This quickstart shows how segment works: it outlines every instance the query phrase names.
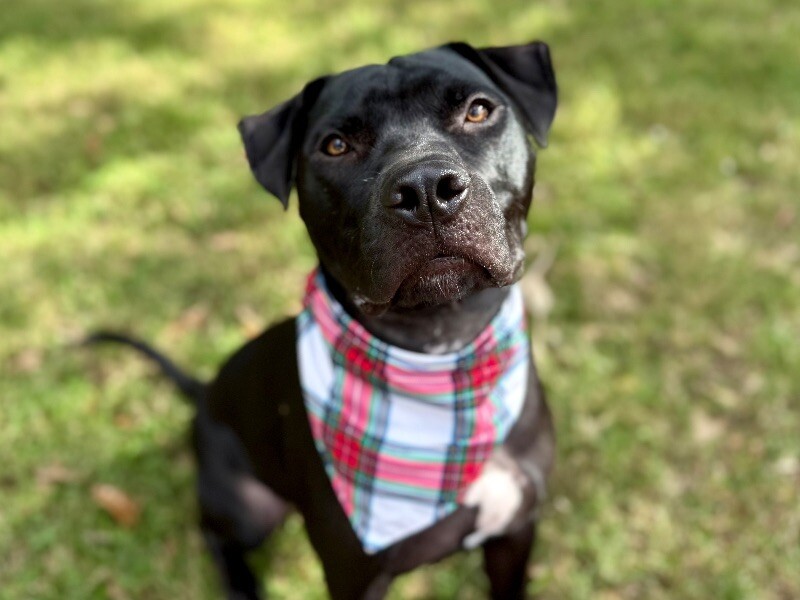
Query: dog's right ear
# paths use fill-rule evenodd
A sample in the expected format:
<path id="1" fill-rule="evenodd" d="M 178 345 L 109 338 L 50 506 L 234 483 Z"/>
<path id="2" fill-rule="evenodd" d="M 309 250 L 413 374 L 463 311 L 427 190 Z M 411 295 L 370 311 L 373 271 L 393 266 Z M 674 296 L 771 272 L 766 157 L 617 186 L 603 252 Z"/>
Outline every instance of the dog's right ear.
<path id="1" fill-rule="evenodd" d="M 286 209 L 294 178 L 296 158 L 306 129 L 308 111 L 316 100 L 324 85 L 326 78 L 319 78 L 307 84 L 300 94 L 270 110 L 259 115 L 246 116 L 239 121 L 238 128 L 245 148 L 247 159 L 256 180 L 269 192 L 278 198 Z"/>

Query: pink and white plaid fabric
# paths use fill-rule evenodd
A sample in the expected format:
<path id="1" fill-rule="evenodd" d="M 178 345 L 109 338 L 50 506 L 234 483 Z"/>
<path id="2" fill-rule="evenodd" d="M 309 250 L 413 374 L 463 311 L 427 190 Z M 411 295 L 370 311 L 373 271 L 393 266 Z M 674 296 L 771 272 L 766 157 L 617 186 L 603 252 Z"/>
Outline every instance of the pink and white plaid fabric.
<path id="1" fill-rule="evenodd" d="M 301 387 L 314 440 L 336 495 L 367 553 L 374 553 L 429 526 L 455 510 L 466 488 L 477 478 L 487 457 L 505 438 L 521 412 L 527 386 L 529 347 L 520 290 L 514 285 L 498 314 L 481 334 L 462 351 L 441 355 L 429 355 L 393 347 L 378 339 L 353 320 L 327 290 L 322 276 L 317 270 L 309 276 L 303 311 L 297 318 L 297 347 Z"/>

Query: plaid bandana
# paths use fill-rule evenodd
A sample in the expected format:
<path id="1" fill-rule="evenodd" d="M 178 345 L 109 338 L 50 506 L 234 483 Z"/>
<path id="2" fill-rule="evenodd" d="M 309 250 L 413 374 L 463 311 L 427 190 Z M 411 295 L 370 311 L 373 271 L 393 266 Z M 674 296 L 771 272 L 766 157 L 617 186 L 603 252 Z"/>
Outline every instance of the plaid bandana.
<path id="1" fill-rule="evenodd" d="M 502 443 L 521 411 L 527 386 L 529 351 L 520 290 L 514 285 L 498 314 L 473 342 L 460 351 L 442 355 L 432 355 L 396 348 L 377 338 L 352 319 L 326 289 L 322 275 L 317 270 L 309 276 L 303 311 L 297 318 L 297 348 L 301 387 L 314 441 L 338 499 L 367 553 L 374 553 L 429 526 L 455 510 L 466 488 L 476 479 L 493 449 Z"/>

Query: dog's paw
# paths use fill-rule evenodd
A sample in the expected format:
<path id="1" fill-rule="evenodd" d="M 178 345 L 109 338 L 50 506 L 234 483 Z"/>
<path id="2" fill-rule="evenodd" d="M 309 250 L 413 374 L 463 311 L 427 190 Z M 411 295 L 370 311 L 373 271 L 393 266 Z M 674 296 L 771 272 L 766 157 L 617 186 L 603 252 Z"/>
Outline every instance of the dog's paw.
<path id="1" fill-rule="evenodd" d="M 463 500 L 464 505 L 478 508 L 478 514 L 476 522 L 476 530 L 465 538 L 463 543 L 465 548 L 475 548 L 489 538 L 503 533 L 511 522 L 521 507 L 523 495 L 518 478 L 508 469 L 495 465 L 490 462 L 479 477 L 468 489 Z"/>

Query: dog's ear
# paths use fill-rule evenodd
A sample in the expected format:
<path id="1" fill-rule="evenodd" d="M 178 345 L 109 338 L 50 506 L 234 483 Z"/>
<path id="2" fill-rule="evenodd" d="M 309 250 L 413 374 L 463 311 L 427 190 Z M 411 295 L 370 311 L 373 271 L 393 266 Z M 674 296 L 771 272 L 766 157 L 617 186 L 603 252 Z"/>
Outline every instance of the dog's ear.
<path id="1" fill-rule="evenodd" d="M 245 148 L 247 159 L 256 180 L 269 192 L 278 198 L 286 209 L 294 178 L 296 158 L 306 129 L 308 112 L 324 86 L 325 78 L 319 78 L 307 84 L 301 93 L 291 99 L 260 115 L 246 116 L 239 121 L 238 128 Z"/>
<path id="2" fill-rule="evenodd" d="M 543 147 L 547 146 L 547 136 L 555 114 L 557 102 L 557 85 L 547 44 L 535 40 L 531 44 L 503 47 L 493 47 L 476 49 L 464 43 L 451 43 L 446 46 L 482 69 L 515 102 L 526 121 L 529 130 L 539 145 Z"/>

